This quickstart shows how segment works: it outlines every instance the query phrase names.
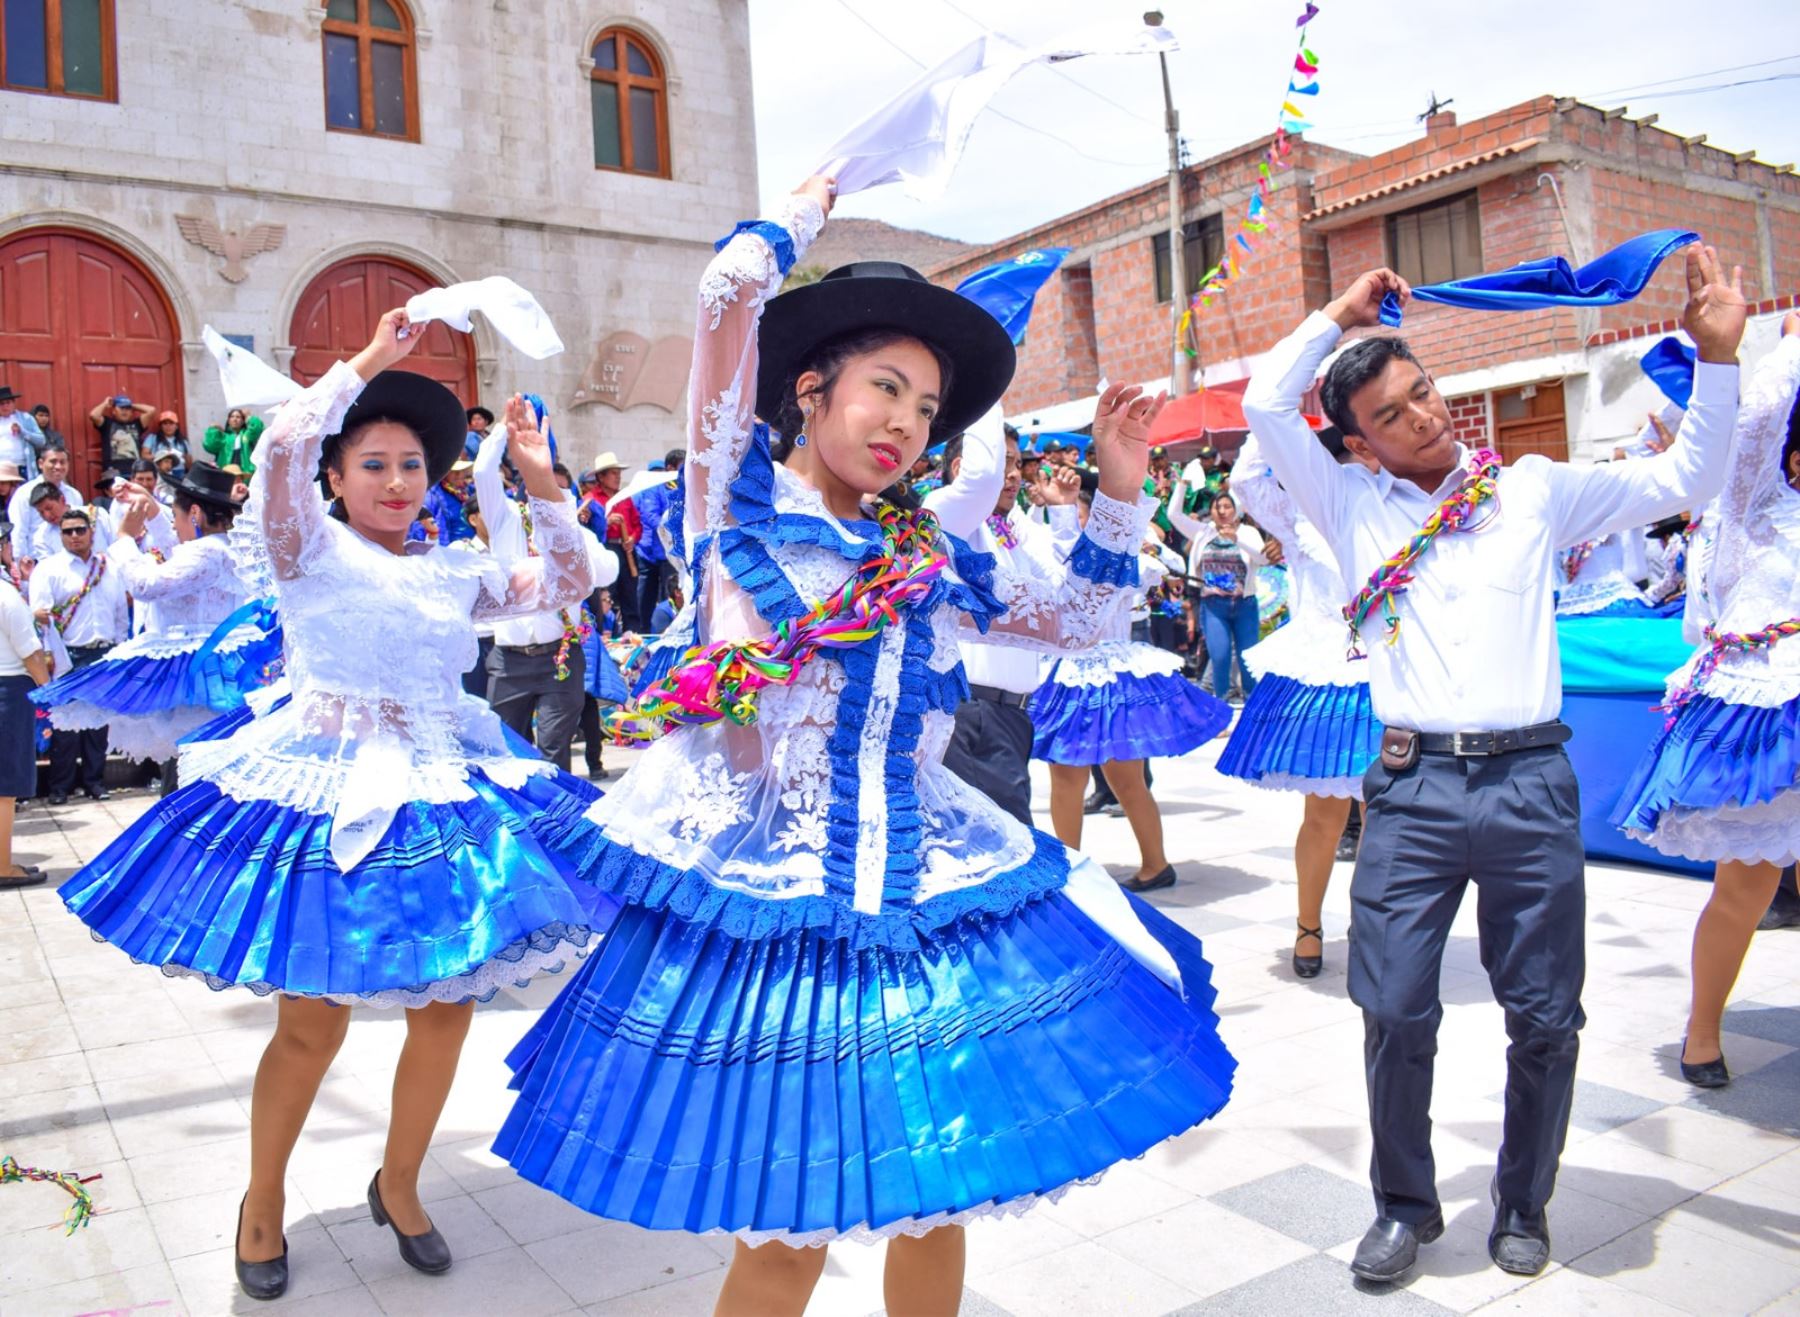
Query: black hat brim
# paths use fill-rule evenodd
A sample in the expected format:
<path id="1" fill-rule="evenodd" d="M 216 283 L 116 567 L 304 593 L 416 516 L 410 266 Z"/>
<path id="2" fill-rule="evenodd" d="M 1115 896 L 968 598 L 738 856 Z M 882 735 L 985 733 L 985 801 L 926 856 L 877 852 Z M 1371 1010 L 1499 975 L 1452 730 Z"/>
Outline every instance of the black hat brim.
<path id="1" fill-rule="evenodd" d="M 346 414 L 340 432 L 346 434 L 371 421 L 386 419 L 404 424 L 420 438 L 430 483 L 437 484 L 462 456 L 468 426 L 462 404 L 448 387 L 423 375 L 403 369 L 389 369 L 372 378 Z"/>
<path id="2" fill-rule="evenodd" d="M 952 382 L 931 427 L 932 443 L 964 432 L 1002 397 L 1016 369 L 1016 350 L 1005 330 L 989 312 L 951 290 L 915 278 L 872 276 L 829 278 L 784 293 L 767 303 L 758 333 L 759 363 L 756 402 L 758 415 L 772 422 L 801 369 L 819 346 L 846 334 L 889 328 L 931 344 L 951 360 Z"/>

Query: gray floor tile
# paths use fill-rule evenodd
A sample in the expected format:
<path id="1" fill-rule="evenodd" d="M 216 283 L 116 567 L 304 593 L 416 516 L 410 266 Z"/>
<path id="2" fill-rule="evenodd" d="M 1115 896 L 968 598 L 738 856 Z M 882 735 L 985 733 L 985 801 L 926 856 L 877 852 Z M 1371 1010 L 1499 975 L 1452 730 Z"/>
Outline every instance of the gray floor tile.
<path id="1" fill-rule="evenodd" d="M 1735 1003 L 1727 1010 L 1723 1019 L 1723 1032 L 1741 1034 L 1800 1048 L 1800 1008 L 1767 1005 L 1751 1001 Z"/>
<path id="2" fill-rule="evenodd" d="M 1377 1312 L 1386 1317 L 1447 1317 L 1453 1310 L 1398 1288 L 1368 1285 L 1353 1278 L 1344 1263 L 1320 1254 L 1288 1265 L 1194 1305 L 1179 1310 L 1168 1317 L 1198 1317 L 1225 1314 L 1235 1317 L 1290 1317 L 1296 1311 L 1323 1314 Z"/>
<path id="3" fill-rule="evenodd" d="M 1010 1311 L 994 1303 L 973 1290 L 965 1288 L 960 1299 L 958 1310 L 958 1317 L 1014 1317 Z M 868 1317 L 886 1317 L 885 1310 L 877 1310 Z"/>
<path id="4" fill-rule="evenodd" d="M 1737 1119 L 1770 1130 L 1800 1138 L 1800 1052 L 1796 1052 L 1746 1074 L 1733 1077 L 1731 1084 L 1722 1089 L 1698 1090 L 1684 1105 Z"/>
<path id="5" fill-rule="evenodd" d="M 1604 1133 L 1661 1109 L 1665 1104 L 1650 1098 L 1606 1085 L 1577 1079 L 1570 1122 L 1578 1128 L 1595 1133 Z M 1503 1096 L 1495 1100 L 1503 1101 Z"/>
<path id="6" fill-rule="evenodd" d="M 1210 1196 L 1212 1202 L 1318 1249 L 1328 1249 L 1360 1236 L 1367 1228 L 1374 1214 L 1369 1188 L 1311 1165 L 1298 1165 Z"/>

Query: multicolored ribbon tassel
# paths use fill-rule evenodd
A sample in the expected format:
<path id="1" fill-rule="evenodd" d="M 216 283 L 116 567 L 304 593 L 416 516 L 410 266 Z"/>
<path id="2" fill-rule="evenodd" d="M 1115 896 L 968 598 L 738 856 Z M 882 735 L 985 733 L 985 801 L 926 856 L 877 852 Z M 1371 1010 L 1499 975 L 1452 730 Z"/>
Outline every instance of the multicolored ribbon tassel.
<path id="1" fill-rule="evenodd" d="M 1793 617 L 1751 633 L 1720 632 L 1711 624 L 1705 628 L 1704 635 L 1710 646 L 1696 664 L 1687 682 L 1667 697 L 1663 704 L 1654 706 L 1653 711 L 1666 713 L 1665 732 L 1674 726 L 1682 709 L 1699 693 L 1699 687 L 1717 668 L 1726 655 L 1747 653 L 1768 649 L 1783 639 L 1800 633 L 1800 617 Z"/>
<path id="2" fill-rule="evenodd" d="M 0 1184 L 29 1181 L 55 1184 L 71 1195 L 74 1200 L 65 1213 L 63 1220 L 65 1237 L 88 1224 L 95 1212 L 93 1198 L 84 1185 L 103 1177 L 99 1174 L 82 1177 L 73 1172 L 55 1172 L 20 1166 L 12 1156 L 0 1157 Z"/>
<path id="3" fill-rule="evenodd" d="M 1572 546 L 1567 550 L 1564 565 L 1565 575 L 1568 582 L 1572 584 L 1601 541 L 1597 539 L 1591 539 Z"/>
<path id="4" fill-rule="evenodd" d="M 1350 628 L 1350 657 L 1364 657 L 1360 642 L 1360 629 L 1379 604 L 1383 612 L 1387 643 L 1390 647 L 1398 643 L 1400 624 L 1397 601 L 1414 580 L 1413 568 L 1441 533 L 1468 530 L 1478 508 L 1498 498 L 1497 477 L 1503 461 L 1493 450 L 1479 449 L 1471 454 L 1462 485 L 1433 511 L 1405 547 L 1385 560 L 1354 599 L 1341 610 Z"/>
<path id="5" fill-rule="evenodd" d="M 748 641 L 717 642 L 688 650 L 670 673 L 624 709 L 604 716 L 609 731 L 620 741 L 649 741 L 676 728 L 707 725 L 725 719 L 744 727 L 756 722 L 758 692 L 771 685 L 790 686 L 806 663 L 826 648 L 852 648 L 876 637 L 927 595 L 949 559 L 937 546 L 936 519 L 924 511 L 912 515 L 885 504 L 878 515 L 884 538 L 884 554 L 858 568 L 839 588 L 800 617 L 781 622 L 769 637 Z"/>

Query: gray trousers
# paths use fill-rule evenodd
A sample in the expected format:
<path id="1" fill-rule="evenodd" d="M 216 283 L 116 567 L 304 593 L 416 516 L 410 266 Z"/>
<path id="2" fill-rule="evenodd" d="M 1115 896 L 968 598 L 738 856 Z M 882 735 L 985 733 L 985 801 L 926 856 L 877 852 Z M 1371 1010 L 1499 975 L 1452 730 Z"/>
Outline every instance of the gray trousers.
<path id="1" fill-rule="evenodd" d="M 572 643 L 567 656 L 567 677 L 557 680 L 555 654 L 528 655 L 496 645 L 488 655 L 487 701 L 506 725 L 523 738 L 534 743 L 541 753 L 565 771 L 570 768 L 570 745 L 580 721 L 585 697 L 583 648 Z"/>
<path id="2" fill-rule="evenodd" d="M 1424 754 L 1413 768 L 1393 773 L 1378 760 L 1364 776 L 1365 828 L 1351 889 L 1349 994 L 1364 1013 L 1366 1074 L 1373 1141 L 1371 1179 L 1379 1214 L 1416 1225 L 1438 1211 L 1429 1114 L 1437 1033 L 1442 1016 L 1438 976 L 1450 927 L 1469 882 L 1476 886 L 1481 961 L 1504 1015 L 1508 1039 L 1504 1127 L 1497 1174 L 1500 1196 L 1527 1215 L 1543 1210 L 1553 1191 L 1570 1112 L 1580 1028 L 1585 1022 L 1579 1001 L 1584 975 L 1584 869 L 1576 778 L 1561 747 L 1544 747 L 1486 759 Z"/>

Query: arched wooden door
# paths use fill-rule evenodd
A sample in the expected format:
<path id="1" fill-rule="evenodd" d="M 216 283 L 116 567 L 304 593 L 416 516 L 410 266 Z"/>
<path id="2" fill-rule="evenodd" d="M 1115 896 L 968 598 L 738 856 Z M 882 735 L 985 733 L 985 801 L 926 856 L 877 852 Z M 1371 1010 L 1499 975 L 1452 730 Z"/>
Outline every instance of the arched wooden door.
<path id="1" fill-rule="evenodd" d="M 420 270 L 386 257 L 361 257 L 334 264 L 314 278 L 299 298 L 290 328 L 290 341 L 296 349 L 289 373 L 306 385 L 321 377 L 334 362 L 349 358 L 366 346 L 381 315 L 424 290 L 440 286 L 439 281 Z M 427 328 L 424 340 L 400 365 L 446 384 L 468 407 L 475 404 L 477 393 L 472 337 L 435 323 Z"/>
<path id="2" fill-rule="evenodd" d="M 71 229 L 31 229 L 0 242 L 0 381 L 24 395 L 21 406 L 50 405 L 54 427 L 64 433 L 71 452 L 74 483 L 90 498 L 105 458 L 87 414 L 99 401 L 121 394 L 185 416 L 185 396 L 177 324 L 170 302 L 158 281 L 129 254 L 92 235 Z M 183 425 L 192 431 L 203 418 L 186 418 Z"/>

